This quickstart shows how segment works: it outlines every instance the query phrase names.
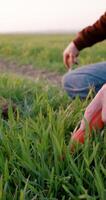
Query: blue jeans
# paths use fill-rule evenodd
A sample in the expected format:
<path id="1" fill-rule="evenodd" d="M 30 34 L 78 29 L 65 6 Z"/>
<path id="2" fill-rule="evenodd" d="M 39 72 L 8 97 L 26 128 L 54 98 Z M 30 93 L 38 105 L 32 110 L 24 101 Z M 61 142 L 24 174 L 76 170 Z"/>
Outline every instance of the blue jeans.
<path id="1" fill-rule="evenodd" d="M 63 80 L 63 86 L 66 91 L 70 97 L 75 98 L 77 96 L 79 96 L 81 98 L 85 98 L 87 95 L 91 87 L 95 88 L 95 93 L 97 93 L 100 89 L 106 82 L 106 62 L 102 62 L 100 63 L 99 63 L 88 65 L 81 67 L 78 68 L 74 70 L 70 71 L 64 75 Z"/>

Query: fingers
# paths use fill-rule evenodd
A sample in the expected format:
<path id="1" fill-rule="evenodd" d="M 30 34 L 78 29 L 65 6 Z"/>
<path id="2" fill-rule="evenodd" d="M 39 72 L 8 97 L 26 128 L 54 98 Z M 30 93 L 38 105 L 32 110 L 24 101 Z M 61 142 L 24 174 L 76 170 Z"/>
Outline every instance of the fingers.
<path id="1" fill-rule="evenodd" d="M 69 55 L 70 54 L 63 54 L 63 61 L 67 69 L 69 69 L 69 67 L 70 67 L 68 63 Z"/>
<path id="2" fill-rule="evenodd" d="M 102 107 L 102 103 L 101 98 L 102 100 L 102 94 L 100 90 L 98 93 L 89 105 L 86 109 L 84 116 L 84 119 L 82 119 L 80 128 L 82 129 L 80 130 L 84 130 L 85 128 L 85 122 L 86 120 L 89 124 L 92 119 L 96 111 L 97 113 Z"/>
<path id="3" fill-rule="evenodd" d="M 67 69 L 70 69 L 74 63 L 75 58 L 74 57 L 71 53 L 69 54 L 65 53 L 63 56 L 63 61 Z"/>
<path id="4" fill-rule="evenodd" d="M 70 69 L 75 62 L 76 64 L 76 58 L 79 54 L 79 51 L 75 45 L 74 42 L 71 42 L 67 47 L 64 52 L 63 55 L 63 61 L 67 69 Z"/>

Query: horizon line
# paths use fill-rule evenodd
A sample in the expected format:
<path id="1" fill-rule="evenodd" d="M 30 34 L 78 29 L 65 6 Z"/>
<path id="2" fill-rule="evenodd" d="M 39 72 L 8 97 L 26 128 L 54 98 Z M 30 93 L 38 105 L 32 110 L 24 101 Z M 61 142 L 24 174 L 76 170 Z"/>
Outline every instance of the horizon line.
<path id="1" fill-rule="evenodd" d="M 0 34 L 74 34 L 78 32 L 80 30 L 63 30 L 65 31 L 61 30 L 63 31 L 59 30 L 55 30 L 51 31 L 52 30 L 42 31 L 24 31 L 18 30 L 20 31 L 0 31 Z"/>

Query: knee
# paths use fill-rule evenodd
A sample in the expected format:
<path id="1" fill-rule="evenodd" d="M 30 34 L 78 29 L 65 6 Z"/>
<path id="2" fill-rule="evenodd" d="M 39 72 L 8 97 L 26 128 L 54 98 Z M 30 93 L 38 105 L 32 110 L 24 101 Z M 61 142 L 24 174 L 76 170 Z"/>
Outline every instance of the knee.
<path id="1" fill-rule="evenodd" d="M 62 78 L 62 87 L 66 90 L 70 88 L 68 87 L 71 87 L 72 78 L 72 74 L 70 73 L 66 73 Z"/>
<path id="2" fill-rule="evenodd" d="M 77 82 L 76 77 L 76 75 L 72 72 L 68 73 L 67 73 L 63 76 L 62 81 L 62 85 L 63 89 L 67 92 L 70 97 L 74 98 L 75 97 L 77 93 L 75 95 L 75 84 L 76 86 L 75 82 Z"/>
<path id="3" fill-rule="evenodd" d="M 68 75 L 66 73 L 62 78 L 62 86 L 64 90 L 67 86 L 68 84 Z"/>
<path id="4" fill-rule="evenodd" d="M 63 88 L 68 94 L 71 98 L 76 98 L 74 97 L 79 96 L 81 99 L 86 97 L 88 93 L 88 89 L 89 89 L 87 85 L 86 84 L 86 80 L 85 82 L 86 77 L 82 74 L 82 75 L 75 71 L 74 71 L 67 73 L 63 76 L 62 81 L 62 86 Z"/>

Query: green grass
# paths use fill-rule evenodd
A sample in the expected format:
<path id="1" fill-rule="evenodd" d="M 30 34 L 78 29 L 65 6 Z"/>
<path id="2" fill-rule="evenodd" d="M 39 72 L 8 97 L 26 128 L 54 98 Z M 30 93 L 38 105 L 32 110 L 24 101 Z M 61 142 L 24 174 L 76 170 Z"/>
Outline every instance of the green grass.
<path id="1" fill-rule="evenodd" d="M 66 47 L 69 43 L 71 41 L 75 38 L 75 35 L 68 34 L 66 35 L 63 34 L 59 35 L 0 35 L 0 58 L 3 58 L 7 60 L 14 61 L 20 66 L 23 64 L 31 64 L 35 67 L 38 68 L 45 68 L 51 71 L 54 71 L 63 73 L 65 72 L 65 68 L 63 64 L 63 52 Z M 96 45 L 91 48 L 86 49 L 82 51 L 79 57 L 79 65 L 82 65 L 97 62 L 106 60 L 106 50 L 105 45 L 106 47 L 106 42 L 102 42 L 102 43 Z"/>
<path id="2" fill-rule="evenodd" d="M 70 153 L 70 132 L 72 132 L 82 117 L 85 109 L 92 97 L 91 93 L 88 98 L 82 102 L 78 97 L 74 100 L 70 100 L 63 90 L 49 85 L 45 82 L 40 83 L 31 81 L 11 75 L 0 75 L 0 95 L 10 101 L 9 112 L 9 121 L 3 120 L 0 107 L 0 200 L 81 200 L 105 200 L 106 196 L 106 128 L 101 132 L 98 130 L 97 132 L 93 131 L 92 136 L 88 141 L 87 137 L 84 145 L 76 146 L 76 150 L 74 154 Z M 35 67 L 63 73 L 66 71 L 62 62 L 62 54 L 64 49 L 74 37 L 70 35 L 0 35 L 0 59 L 4 59 L 12 62 L 16 62 L 19 67 L 24 64 L 31 64 Z M 81 52 L 79 59 L 79 63 L 82 65 L 106 60 L 106 42 L 103 42 Z M 17 116 L 15 119 L 11 107 L 11 101 L 17 105 Z"/>
<path id="3" fill-rule="evenodd" d="M 70 154 L 69 144 L 70 136 L 70 132 L 72 132 L 80 118 L 88 102 L 88 100 L 81 102 L 79 97 L 72 101 L 61 91 L 57 88 L 41 83 L 36 83 L 17 77 L 2 75 L 0 78 L 0 96 L 12 101 L 17 104 L 17 116 L 15 120 L 11 108 L 11 103 L 9 110 L 9 120 L 5 121 L 0 116 L 0 199 L 5 200 L 25 200 L 75 200 L 79 199 L 94 200 L 105 200 L 106 194 L 106 133 L 105 128 L 101 135 L 99 131 L 97 132 L 93 132 L 93 137 L 86 141 L 84 145 L 77 148 L 74 155 Z"/>

